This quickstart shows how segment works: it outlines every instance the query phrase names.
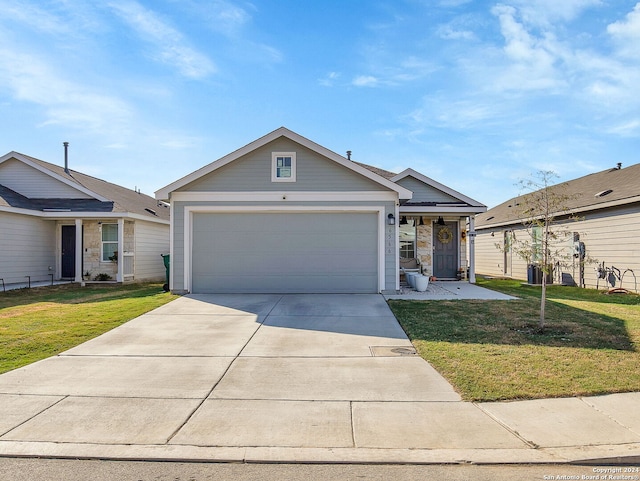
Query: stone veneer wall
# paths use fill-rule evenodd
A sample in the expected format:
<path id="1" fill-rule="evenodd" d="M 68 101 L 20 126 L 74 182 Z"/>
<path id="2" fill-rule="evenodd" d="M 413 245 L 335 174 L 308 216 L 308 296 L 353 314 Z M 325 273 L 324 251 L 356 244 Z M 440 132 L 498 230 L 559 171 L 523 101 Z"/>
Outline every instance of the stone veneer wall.
<path id="1" fill-rule="evenodd" d="M 104 273 L 111 275 L 115 281 L 117 273 L 117 264 L 112 262 L 101 262 L 101 229 L 97 220 L 85 220 L 83 223 L 84 230 L 83 263 L 83 278 L 86 271 L 90 272 L 90 280 L 94 279 L 97 274 Z M 133 222 L 124 222 L 124 252 L 134 252 L 134 243 L 135 225 Z M 101 221 L 104 223 L 114 223 L 110 221 Z"/>
<path id="2" fill-rule="evenodd" d="M 425 275 L 432 276 L 432 255 L 433 251 L 432 240 L 433 237 L 432 232 L 433 231 L 432 226 L 433 219 L 423 217 L 424 225 L 416 225 L 416 253 L 421 265 L 422 273 Z"/>

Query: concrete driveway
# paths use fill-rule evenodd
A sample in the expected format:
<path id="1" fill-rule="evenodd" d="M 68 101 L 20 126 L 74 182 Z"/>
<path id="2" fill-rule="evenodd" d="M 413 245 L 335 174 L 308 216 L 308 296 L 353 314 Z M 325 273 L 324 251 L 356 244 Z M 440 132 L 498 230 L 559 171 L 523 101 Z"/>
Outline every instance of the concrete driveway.
<path id="1" fill-rule="evenodd" d="M 505 462 L 505 452 L 521 461 L 562 461 L 556 454 L 551 458 L 507 426 L 508 416 L 495 407 L 462 402 L 452 388 L 428 363 L 412 353 L 412 346 L 381 295 L 192 295 L 181 298 L 67 352 L 0 376 L 0 455 L 10 455 L 188 460 L 314 462 L 449 462 L 476 457 L 473 461 Z M 628 444 L 640 442 L 640 437 L 602 416 L 593 426 Z"/>

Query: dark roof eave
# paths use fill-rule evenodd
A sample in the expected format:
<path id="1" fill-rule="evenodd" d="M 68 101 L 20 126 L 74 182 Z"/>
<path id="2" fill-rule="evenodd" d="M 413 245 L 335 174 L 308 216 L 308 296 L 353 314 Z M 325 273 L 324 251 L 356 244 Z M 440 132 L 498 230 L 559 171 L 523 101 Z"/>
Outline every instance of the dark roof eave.
<path id="1" fill-rule="evenodd" d="M 403 205 L 399 206 L 399 213 L 418 214 L 422 213 L 425 214 L 448 214 L 471 215 L 475 215 L 486 212 L 486 207 L 466 206 L 410 206 Z"/>

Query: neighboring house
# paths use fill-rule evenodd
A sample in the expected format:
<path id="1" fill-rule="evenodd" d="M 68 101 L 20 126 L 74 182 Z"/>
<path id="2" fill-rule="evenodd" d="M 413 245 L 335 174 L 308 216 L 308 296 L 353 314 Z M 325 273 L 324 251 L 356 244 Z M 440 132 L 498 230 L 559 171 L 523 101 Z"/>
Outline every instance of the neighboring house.
<path id="1" fill-rule="evenodd" d="M 487 210 L 484 206 L 412 170 L 395 174 L 351 161 L 287 129 L 282 127 L 157 191 L 156 199 L 171 203 L 171 290 L 180 293 L 290 293 L 360 293 L 395 292 L 399 287 L 399 255 L 420 259 L 424 273 L 455 279 L 460 269 L 467 271 L 466 225 L 470 220 L 473 231 L 473 214 Z M 470 262 L 471 274 L 473 251 L 471 247 Z"/>
<path id="2" fill-rule="evenodd" d="M 615 266 L 624 276 L 623 288 L 637 290 L 633 275 L 640 277 L 640 163 L 622 169 L 619 163 L 618 167 L 589 175 L 551 187 L 571 198 L 567 203 L 568 210 L 577 216 L 579 220 L 570 220 L 560 212 L 557 218 L 562 228 L 574 233 L 566 239 L 565 257 L 569 260 L 555 259 L 553 263 L 562 262 L 555 268 L 554 281 L 594 288 L 610 287 L 606 279 L 598 275 L 598 268 Z M 527 266 L 535 260 L 524 260 L 516 255 L 512 247 L 512 240 L 533 235 L 523 227 L 518 214 L 528 202 L 526 195 L 506 201 L 476 218 L 476 246 L 477 258 L 476 269 L 478 273 L 494 276 L 501 276 L 530 281 Z M 586 265 L 580 261 L 583 252 L 587 259 L 598 261 Z M 608 279 L 608 273 L 600 270 Z"/>
<path id="3" fill-rule="evenodd" d="M 7 283 L 25 283 L 28 275 L 33 281 L 65 279 L 80 282 L 88 271 L 92 280 L 99 274 L 106 274 L 119 282 L 164 279 L 165 271 L 160 254 L 169 252 L 169 207 L 147 195 L 15 152 L 0 157 L 0 277 Z"/>

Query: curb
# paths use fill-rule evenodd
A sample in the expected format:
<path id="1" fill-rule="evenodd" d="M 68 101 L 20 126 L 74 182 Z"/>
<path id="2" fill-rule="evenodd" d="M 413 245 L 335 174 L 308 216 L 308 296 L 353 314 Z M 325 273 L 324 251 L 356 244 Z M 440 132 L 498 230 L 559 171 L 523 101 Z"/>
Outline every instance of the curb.
<path id="1" fill-rule="evenodd" d="M 175 445 L 112 445 L 30 442 L 0 442 L 0 457 L 19 457 L 137 461 L 242 463 L 315 464 L 413 464 L 417 465 L 440 464 L 473 464 L 477 465 L 512 464 L 637 465 L 640 461 L 640 443 L 602 446 L 579 446 L 566 448 L 516 449 L 397 449 L 345 448 L 251 447 L 214 447 Z"/>

